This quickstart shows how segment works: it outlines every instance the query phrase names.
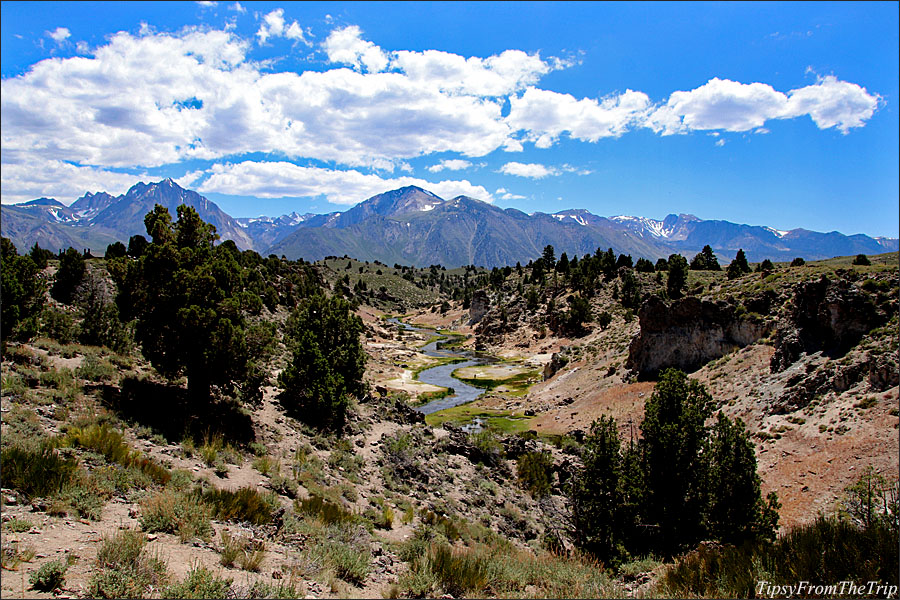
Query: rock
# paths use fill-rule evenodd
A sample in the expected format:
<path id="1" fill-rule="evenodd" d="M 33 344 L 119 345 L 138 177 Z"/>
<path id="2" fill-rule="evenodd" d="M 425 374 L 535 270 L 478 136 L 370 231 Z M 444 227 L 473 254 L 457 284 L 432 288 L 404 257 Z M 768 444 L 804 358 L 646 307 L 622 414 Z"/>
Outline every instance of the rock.
<path id="1" fill-rule="evenodd" d="M 147 540 L 149 541 L 153 541 L 157 539 L 158 539 L 158 535 L 154 533 L 151 533 L 147 535 Z"/>
<path id="2" fill-rule="evenodd" d="M 390 420 L 402 424 L 425 423 L 425 414 L 411 407 L 404 401 L 396 399 L 389 416 Z"/>
<path id="3" fill-rule="evenodd" d="M 692 372 L 709 361 L 752 343 L 768 334 L 771 326 L 760 319 L 736 316 L 734 306 L 723 301 L 715 303 L 689 297 L 668 304 L 657 296 L 651 296 L 642 306 L 639 312 L 640 333 L 631 341 L 626 367 L 642 377 L 653 377 L 662 369 L 673 367 Z"/>
<path id="4" fill-rule="evenodd" d="M 785 370 L 804 353 L 811 354 L 822 350 L 832 357 L 842 356 L 872 329 L 886 322 L 887 315 L 878 309 L 869 295 L 847 279 L 832 281 L 823 275 L 818 281 L 797 284 L 787 315 L 779 321 L 775 340 L 775 352 L 770 362 L 770 371 L 775 373 Z"/>
<path id="5" fill-rule="evenodd" d="M 874 390 L 881 391 L 900 384 L 900 370 L 894 357 L 888 354 L 884 354 L 875 358 L 869 358 L 868 380 L 869 384 Z"/>
<path id="6" fill-rule="evenodd" d="M 475 325 L 479 323 L 490 308 L 490 301 L 487 293 L 483 290 L 479 290 L 474 293 L 470 303 L 469 314 L 470 317 L 468 323 L 469 326 Z"/>
<path id="7" fill-rule="evenodd" d="M 581 429 L 573 429 L 567 432 L 566 434 L 580 444 L 584 442 L 585 432 Z"/>
<path id="8" fill-rule="evenodd" d="M 550 361 L 545 366 L 543 372 L 543 380 L 546 381 L 551 378 L 568 363 L 568 357 L 566 356 L 568 348 L 566 347 L 562 347 L 559 353 L 553 353 Z"/>

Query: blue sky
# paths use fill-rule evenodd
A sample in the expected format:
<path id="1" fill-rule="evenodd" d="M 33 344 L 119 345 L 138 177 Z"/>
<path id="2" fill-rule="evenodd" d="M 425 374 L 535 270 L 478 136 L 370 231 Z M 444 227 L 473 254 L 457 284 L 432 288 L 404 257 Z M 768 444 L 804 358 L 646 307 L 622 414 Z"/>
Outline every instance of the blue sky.
<path id="1" fill-rule="evenodd" d="M 133 183 L 169 177 L 208 196 L 234 217 L 342 210 L 372 195 L 410 183 L 448 198 L 463 194 L 528 212 L 583 208 L 604 216 L 627 214 L 660 219 L 672 212 L 760 225 L 898 237 L 898 100 L 898 3 L 550 3 L 2 2 L 2 12 L 2 197 L 4 204 L 48 196 L 69 203 L 87 191 L 125 192 Z"/>

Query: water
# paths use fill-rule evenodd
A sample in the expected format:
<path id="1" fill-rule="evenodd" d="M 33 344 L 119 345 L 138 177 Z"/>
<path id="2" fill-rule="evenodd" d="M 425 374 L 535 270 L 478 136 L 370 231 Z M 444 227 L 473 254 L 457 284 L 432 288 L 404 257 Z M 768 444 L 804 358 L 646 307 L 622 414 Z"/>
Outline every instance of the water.
<path id="1" fill-rule="evenodd" d="M 465 367 L 485 364 L 489 361 L 465 351 L 453 351 L 446 349 L 437 346 L 444 338 L 429 343 L 420 350 L 428 356 L 437 357 L 455 357 L 466 358 L 466 361 L 438 366 L 422 371 L 417 378 L 422 382 L 446 388 L 453 388 L 454 394 L 433 401 L 415 409 L 425 414 L 429 414 L 473 401 L 483 394 L 487 390 L 466 384 L 450 374 L 457 369 Z M 397 324 L 410 331 L 421 332 L 431 335 L 433 331 L 416 327 L 392 317 L 389 322 Z"/>

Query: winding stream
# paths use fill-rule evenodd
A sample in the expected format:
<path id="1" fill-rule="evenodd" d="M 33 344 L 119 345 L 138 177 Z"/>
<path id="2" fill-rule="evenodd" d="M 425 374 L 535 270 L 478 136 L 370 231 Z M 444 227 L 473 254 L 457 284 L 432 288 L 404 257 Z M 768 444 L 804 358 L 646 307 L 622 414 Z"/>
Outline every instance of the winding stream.
<path id="1" fill-rule="evenodd" d="M 438 344 L 446 338 L 442 338 L 429 343 L 420 350 L 426 355 L 433 357 L 458 357 L 468 359 L 463 362 L 458 362 L 439 366 L 427 369 L 419 373 L 418 380 L 429 384 L 446 388 L 453 388 L 454 394 L 433 401 L 415 409 L 425 414 L 429 414 L 473 401 L 488 390 L 469 385 L 452 376 L 452 372 L 463 367 L 486 364 L 490 360 L 478 357 L 467 351 L 453 351 L 439 348 Z M 389 322 L 400 325 L 405 329 L 430 335 L 435 333 L 431 330 L 415 327 L 396 318 L 390 318 Z"/>

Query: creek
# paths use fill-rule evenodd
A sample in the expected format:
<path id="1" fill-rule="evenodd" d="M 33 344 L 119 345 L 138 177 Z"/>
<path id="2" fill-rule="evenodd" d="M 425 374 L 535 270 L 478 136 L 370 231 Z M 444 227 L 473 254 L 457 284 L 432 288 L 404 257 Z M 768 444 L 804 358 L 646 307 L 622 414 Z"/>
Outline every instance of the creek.
<path id="1" fill-rule="evenodd" d="M 490 358 L 478 356 L 468 351 L 456 351 L 442 348 L 441 344 L 447 339 L 442 337 L 429 343 L 422 348 L 421 352 L 430 357 L 451 358 L 464 358 L 464 362 L 457 362 L 433 367 L 420 372 L 417 379 L 425 383 L 446 388 L 452 388 L 455 393 L 415 408 L 426 415 L 473 401 L 488 390 L 467 384 L 452 376 L 452 372 L 460 368 L 491 363 Z M 402 327 L 406 330 L 431 335 L 435 334 L 432 330 L 415 327 L 396 318 L 387 320 Z"/>

